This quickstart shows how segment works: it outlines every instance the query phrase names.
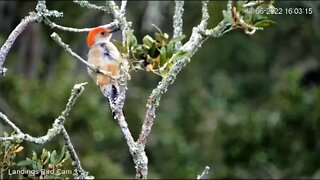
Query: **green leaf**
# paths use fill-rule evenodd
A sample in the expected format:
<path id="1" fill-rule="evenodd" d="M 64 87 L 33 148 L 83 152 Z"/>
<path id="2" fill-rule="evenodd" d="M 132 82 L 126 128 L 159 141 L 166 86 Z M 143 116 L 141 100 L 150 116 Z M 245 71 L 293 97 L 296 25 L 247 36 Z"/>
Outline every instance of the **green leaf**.
<path id="1" fill-rule="evenodd" d="M 145 36 L 144 36 L 143 40 L 143 44 L 149 47 L 152 47 L 152 45 L 154 42 L 153 38 L 151 36 L 147 35 Z"/>
<path id="2" fill-rule="evenodd" d="M 37 164 L 34 160 L 32 164 L 32 169 L 34 170 L 38 170 Z"/>
<path id="3" fill-rule="evenodd" d="M 162 68 L 160 69 L 160 73 L 162 77 L 166 77 L 167 76 L 169 71 L 172 66 L 172 63 L 166 63 L 164 68 Z"/>
<path id="4" fill-rule="evenodd" d="M 189 53 L 185 51 L 180 51 L 178 52 L 171 57 L 170 61 L 171 63 L 175 63 L 176 61 L 185 57 L 189 55 Z"/>
<path id="5" fill-rule="evenodd" d="M 134 37 L 133 32 L 129 32 L 127 35 L 127 46 L 131 51 L 131 47 L 135 46 L 136 44 L 137 46 L 137 40 L 135 36 Z"/>
<path id="6" fill-rule="evenodd" d="M 55 163 L 56 161 L 56 154 L 57 154 L 55 150 L 51 153 L 50 159 L 50 163 Z"/>
<path id="7" fill-rule="evenodd" d="M 26 166 L 30 165 L 35 161 L 30 160 L 32 159 L 27 158 L 26 160 L 20 161 L 15 165 L 20 166 Z"/>
<path id="8" fill-rule="evenodd" d="M 228 23 L 232 23 L 233 19 L 232 21 L 232 16 L 230 11 L 223 10 L 222 13 L 223 13 L 224 21 L 225 19 Z"/>
<path id="9" fill-rule="evenodd" d="M 43 160 L 43 164 L 46 164 L 49 160 L 51 155 L 50 151 L 47 151 L 48 154 L 47 155 L 44 161 Z"/>
<path id="10" fill-rule="evenodd" d="M 166 56 L 167 58 L 171 58 L 173 54 L 175 46 L 175 42 L 171 40 L 167 45 L 166 50 Z"/>
<path id="11" fill-rule="evenodd" d="M 148 51 L 149 56 L 153 58 L 157 57 L 159 55 L 158 52 L 159 54 L 158 50 L 158 49 L 154 43 L 153 45 Z"/>
<path id="12" fill-rule="evenodd" d="M 137 45 L 133 50 L 133 57 L 136 59 L 141 59 L 143 55 L 146 55 L 148 53 L 149 47 L 145 45 Z"/>
<path id="13" fill-rule="evenodd" d="M 40 170 L 42 169 L 43 165 L 40 159 L 39 161 L 38 159 L 37 164 L 37 169 Z"/>
<path id="14" fill-rule="evenodd" d="M 122 43 L 118 41 L 113 39 L 112 42 L 116 47 L 120 53 L 126 54 L 127 52 L 127 50 L 125 46 L 124 47 Z"/>
<path id="15" fill-rule="evenodd" d="M 4 136 L 4 137 L 8 137 L 10 135 L 6 132 L 3 132 Z"/>
<path id="16" fill-rule="evenodd" d="M 57 158 L 58 162 L 61 162 L 62 160 L 65 156 L 67 151 L 66 152 L 66 148 L 64 145 L 61 150 L 61 153 L 58 159 Z"/>
<path id="17" fill-rule="evenodd" d="M 243 5 L 246 4 L 247 1 L 239 0 L 239 2 L 238 0 L 236 4 L 237 10 L 238 11 L 240 12 L 243 8 Z"/>
<path id="18" fill-rule="evenodd" d="M 271 25 L 272 24 L 276 24 L 276 22 L 271 20 L 264 20 L 260 21 L 254 24 L 255 27 L 267 27 Z"/>
<path id="19" fill-rule="evenodd" d="M 36 160 L 37 159 L 37 155 L 35 151 L 33 151 L 32 154 L 32 160 Z"/>
<path id="20" fill-rule="evenodd" d="M 164 65 L 167 60 L 166 53 L 167 55 L 166 50 L 166 49 L 163 45 L 163 47 L 161 47 L 160 52 L 160 66 Z"/>
<path id="21" fill-rule="evenodd" d="M 171 39 L 169 43 L 171 42 L 175 42 L 174 43 L 178 42 L 182 40 L 186 37 L 185 35 L 181 35 L 176 37 L 175 37 Z"/>
<path id="22" fill-rule="evenodd" d="M 41 161 L 44 162 L 44 160 L 48 155 L 48 151 L 44 148 L 43 148 L 41 156 Z"/>
<path id="23" fill-rule="evenodd" d="M 70 155 L 68 151 L 64 154 L 66 155 L 64 157 L 61 161 L 61 163 L 62 163 L 70 158 Z"/>
<path id="24" fill-rule="evenodd" d="M 168 34 L 164 33 L 166 34 L 161 34 L 156 32 L 155 35 L 156 42 L 157 41 L 162 45 L 164 45 L 168 43 L 169 39 L 169 38 Z"/>
<path id="25" fill-rule="evenodd" d="M 263 20 L 268 20 L 268 17 L 264 16 L 265 15 L 256 14 L 252 14 L 252 23 L 256 23 Z"/>

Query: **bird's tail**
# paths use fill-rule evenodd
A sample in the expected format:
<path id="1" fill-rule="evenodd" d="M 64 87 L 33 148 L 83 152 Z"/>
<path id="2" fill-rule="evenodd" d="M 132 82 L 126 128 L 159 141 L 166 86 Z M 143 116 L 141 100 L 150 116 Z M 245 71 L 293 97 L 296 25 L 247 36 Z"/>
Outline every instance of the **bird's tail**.
<path id="1" fill-rule="evenodd" d="M 118 94 L 118 90 L 116 86 L 116 85 L 111 84 L 107 84 L 107 85 L 100 86 L 100 88 L 102 93 L 107 99 L 109 103 L 109 106 L 113 116 L 113 118 L 115 118 L 115 114 L 114 112 L 116 108 L 117 104 L 116 101 L 117 103 Z"/>

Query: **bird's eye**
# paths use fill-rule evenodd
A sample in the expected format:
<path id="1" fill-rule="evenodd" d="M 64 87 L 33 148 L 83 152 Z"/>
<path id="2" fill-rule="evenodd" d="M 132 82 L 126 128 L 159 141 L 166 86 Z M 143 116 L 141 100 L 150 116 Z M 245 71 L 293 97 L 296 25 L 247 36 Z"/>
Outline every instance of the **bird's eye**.
<path id="1" fill-rule="evenodd" d="M 104 35 L 105 35 L 105 32 L 102 32 L 99 34 Z"/>

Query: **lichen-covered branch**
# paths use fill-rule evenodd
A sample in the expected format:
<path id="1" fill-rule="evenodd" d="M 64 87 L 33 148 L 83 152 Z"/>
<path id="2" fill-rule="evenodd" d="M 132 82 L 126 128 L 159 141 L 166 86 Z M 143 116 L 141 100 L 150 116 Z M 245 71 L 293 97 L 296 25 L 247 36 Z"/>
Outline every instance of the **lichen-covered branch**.
<path id="1" fill-rule="evenodd" d="M 73 57 L 83 63 L 89 68 L 93 71 L 97 73 L 100 73 L 104 75 L 108 76 L 112 79 L 117 79 L 116 77 L 112 76 L 112 74 L 108 72 L 106 72 L 100 69 L 101 68 L 89 63 L 82 58 L 76 53 L 72 51 L 72 50 L 69 46 L 69 45 L 63 42 L 58 34 L 54 32 L 54 33 L 51 34 L 51 38 L 58 44 L 62 47 Z"/>
<path id="2" fill-rule="evenodd" d="M 178 0 L 176 0 L 175 3 L 175 9 L 173 17 L 173 30 L 174 28 L 173 34 L 173 38 L 180 36 L 183 34 L 183 20 L 182 18 L 184 10 L 183 5 L 184 7 L 184 1 Z M 178 43 L 177 41 L 175 48 L 177 49 L 181 47 L 181 41 L 179 41 Z"/>
<path id="3" fill-rule="evenodd" d="M 207 2 L 203 2 L 202 14 L 202 19 L 198 27 L 194 27 L 192 34 L 188 42 L 187 42 L 179 49 L 183 51 L 189 52 L 189 56 L 181 59 L 176 62 L 172 67 L 168 73 L 168 75 L 159 82 L 158 85 L 152 92 L 148 99 L 147 106 L 146 104 L 147 109 L 145 117 L 140 135 L 138 139 L 137 143 L 145 147 L 146 142 L 151 130 L 156 113 L 155 114 L 156 109 L 159 105 L 162 94 L 166 92 L 169 85 L 173 83 L 177 75 L 181 70 L 190 60 L 193 55 L 198 49 L 202 43 L 207 37 L 200 32 L 205 32 L 205 30 L 209 16 L 207 12 Z M 216 31 L 220 31 L 222 29 L 216 29 Z"/>
<path id="4" fill-rule="evenodd" d="M 202 1 L 202 16 L 201 21 L 198 27 L 201 30 L 205 30 L 207 27 L 209 18 L 208 7 L 208 0 L 204 0 L 206 1 Z"/>
<path id="5" fill-rule="evenodd" d="M 126 12 L 127 0 L 122 0 L 121 2 L 121 6 L 120 11 L 124 16 Z"/>
<path id="6" fill-rule="evenodd" d="M 131 76 L 128 73 L 129 65 L 127 59 L 123 59 L 123 61 L 120 66 L 121 66 L 120 71 L 120 78 L 116 81 L 119 86 L 119 91 L 115 107 L 111 105 L 109 106 L 114 114 L 114 116 L 118 121 L 121 130 L 124 136 L 126 141 L 129 148 L 130 153 L 136 166 L 136 179 L 146 179 L 148 172 L 148 159 L 144 150 L 144 147 L 137 145 L 133 138 L 129 129 L 123 113 L 123 107 L 125 99 L 125 96 L 127 88 L 127 82 Z M 106 1 L 106 5 L 108 12 L 112 14 L 114 18 L 114 22 L 119 26 L 122 32 L 123 43 L 125 43 L 127 33 L 131 30 L 131 22 L 126 21 L 125 13 L 126 1 L 122 1 L 120 10 L 114 1 Z M 93 7 L 93 4 L 84 3 L 83 5 L 89 8 Z M 102 87 L 101 92 L 107 97 L 106 91 Z"/>
<path id="7" fill-rule="evenodd" d="M 197 180 L 205 179 L 206 177 L 209 173 L 210 167 L 208 166 L 207 165 L 201 174 L 197 176 Z"/>
<path id="8" fill-rule="evenodd" d="M 82 83 L 74 85 L 73 89 L 72 89 L 70 98 L 69 98 L 65 109 L 61 114 L 54 122 L 52 126 L 48 131 L 46 135 L 39 137 L 34 137 L 22 132 L 19 128 L 14 125 L 14 123 L 9 120 L 4 114 L 0 112 L 0 118 L 4 120 L 4 122 L 8 124 L 15 130 L 15 134 L 7 137 L 0 137 L 0 141 L 13 141 L 22 140 L 33 143 L 38 144 L 43 144 L 48 142 L 54 137 L 60 133 L 64 136 L 64 140 L 65 140 L 68 151 L 73 162 L 72 163 L 76 171 L 75 178 L 78 179 L 92 179 L 92 177 L 88 176 L 88 172 L 84 171 L 80 164 L 80 161 L 74 149 L 66 130 L 65 131 L 64 122 L 66 118 L 69 114 L 77 99 L 81 94 L 84 90 L 84 85 L 88 84 L 86 83 Z"/>
<path id="9" fill-rule="evenodd" d="M 51 128 L 48 130 L 46 135 L 38 137 L 34 137 L 29 135 L 29 134 L 24 133 L 19 129 L 2 113 L 0 113 L 0 118 L 4 120 L 4 122 L 8 124 L 16 131 L 15 134 L 8 137 L 0 137 L 0 141 L 11 141 L 22 140 L 30 142 L 37 144 L 43 144 L 49 141 L 54 137 L 60 133 L 63 127 L 64 122 L 76 100 L 81 94 L 83 92 L 85 83 L 80 83 L 82 84 L 76 84 L 73 89 L 72 92 L 65 109 L 58 118 L 56 118 Z"/>
<path id="10" fill-rule="evenodd" d="M 38 2 L 36 6 L 36 10 L 39 17 L 43 18 L 44 17 L 63 17 L 63 13 L 55 10 L 48 10 L 46 6 L 46 1 L 44 0 L 38 0 Z M 39 19 L 39 22 L 43 20 L 41 19 Z"/>
<path id="11" fill-rule="evenodd" d="M 81 165 L 81 163 L 74 149 L 73 145 L 67 132 L 64 126 L 63 126 L 61 130 L 61 132 L 64 138 L 66 146 L 72 160 L 72 165 L 74 166 L 75 172 L 75 179 L 93 179 L 93 177 L 88 177 L 88 172 L 84 171 Z"/>
<path id="12" fill-rule="evenodd" d="M 114 1 L 108 1 L 110 0 L 106 1 L 106 5 L 110 11 L 110 12 L 113 16 L 115 22 L 118 22 L 119 27 L 121 28 L 122 32 L 123 43 L 125 43 L 127 33 L 131 30 L 131 22 L 128 22 L 125 15 L 125 12 L 120 10 L 119 8 Z M 125 8 L 124 4 L 125 4 L 124 1 L 122 4 Z"/>
<path id="13" fill-rule="evenodd" d="M 73 2 L 78 4 L 82 7 L 85 7 L 91 9 L 100 10 L 105 12 L 109 12 L 108 8 L 107 8 L 104 6 L 98 6 L 89 2 L 90 1 L 82 0 L 74 0 Z"/>
<path id="14" fill-rule="evenodd" d="M 156 110 L 159 105 L 161 97 L 166 92 L 168 88 L 174 81 L 181 70 L 186 65 L 201 46 L 204 41 L 211 37 L 218 37 L 235 28 L 228 21 L 222 20 L 215 28 L 207 29 L 209 19 L 208 8 L 208 1 L 202 1 L 202 17 L 200 23 L 192 29 L 192 33 L 188 41 L 182 45 L 180 41 L 176 43 L 175 50 L 183 52 L 187 52 L 187 55 L 175 60 L 168 73 L 158 84 L 149 97 L 146 105 L 147 109 L 139 137 L 136 142 L 133 138 L 127 123 L 123 111 L 127 88 L 127 83 L 130 78 L 129 72 L 129 64 L 127 59 L 122 60 L 120 66 L 120 76 L 116 78 L 109 73 L 104 71 L 83 59 L 77 53 L 73 52 L 69 45 L 63 42 L 56 32 L 52 33 L 50 37 L 71 55 L 96 73 L 100 73 L 109 76 L 117 87 L 119 91 L 115 105 L 110 105 L 111 109 L 114 114 L 114 118 L 117 119 L 118 123 L 123 134 L 136 167 L 136 179 L 147 179 L 148 171 L 148 158 L 145 151 L 145 147 L 153 125 L 156 114 Z M 75 85 L 66 107 L 62 113 L 54 122 L 51 129 L 49 129 L 46 135 L 39 137 L 33 137 L 24 133 L 9 120 L 4 114 L 0 113 L 0 118 L 15 130 L 15 134 L 8 137 L 0 137 L 0 141 L 4 141 L 23 140 L 39 144 L 45 143 L 49 141 L 55 136 L 60 133 L 63 135 L 75 169 L 77 173 L 76 178 L 90 178 L 81 166 L 80 161 L 74 149 L 69 136 L 63 124 L 76 99 L 83 91 L 85 83 Z M 6 69 L 2 67 L 6 57 L 12 45 L 19 34 L 31 23 L 36 21 L 43 22 L 50 27 L 65 31 L 74 32 L 88 32 L 93 28 L 83 28 L 81 29 L 63 26 L 57 24 L 51 21 L 48 17 L 62 17 L 62 12 L 48 10 L 44 0 L 39 0 L 36 9 L 37 13 L 30 14 L 16 27 L 0 50 L 0 74 L 4 74 Z M 77 3 L 82 7 L 103 11 L 111 14 L 114 18 L 114 22 L 103 26 L 106 27 L 118 26 L 122 31 L 123 45 L 126 41 L 126 35 L 131 31 L 131 22 L 127 21 L 125 14 L 126 12 L 127 0 L 122 0 L 120 7 L 113 1 L 106 1 L 106 6 L 98 6 L 87 1 L 74 0 L 73 2 Z M 183 35 L 183 23 L 184 1 L 176 1 L 175 2 L 175 11 L 173 17 L 173 29 L 174 27 L 173 37 L 177 37 Z M 210 167 L 207 166 L 201 175 L 198 175 L 197 179 L 203 179 L 208 173 Z M 228 11 L 232 11 L 232 1 L 229 0 L 227 4 Z M 245 27 L 249 27 L 240 17 L 238 22 Z M 107 91 L 101 86 L 101 91 L 104 96 L 108 97 Z M 254 33 L 257 28 L 249 32 Z"/>
<path id="15" fill-rule="evenodd" d="M 57 23 L 52 22 L 49 18 L 45 17 L 44 20 L 45 24 L 46 24 L 52 28 L 54 28 L 64 31 L 80 33 L 81 32 L 88 32 L 94 28 L 78 28 L 68 27 L 56 24 Z M 116 23 L 112 22 L 111 23 L 104 25 L 100 26 L 103 27 L 108 28 L 116 26 Z"/>
<path id="16" fill-rule="evenodd" d="M 14 131 L 19 134 L 20 133 L 22 133 L 20 129 L 12 122 L 10 121 L 6 115 L 1 112 L 0 113 L 0 118 L 6 123 L 13 128 Z"/>
<path id="17" fill-rule="evenodd" d="M 5 75 L 6 69 L 7 68 L 3 68 L 3 65 L 8 54 L 12 46 L 17 38 L 28 26 L 29 25 L 35 22 L 39 19 L 39 17 L 38 15 L 34 13 L 30 13 L 30 15 L 26 16 L 19 24 L 10 34 L 6 41 L 5 42 L 2 46 L 0 50 L 0 75 Z"/>

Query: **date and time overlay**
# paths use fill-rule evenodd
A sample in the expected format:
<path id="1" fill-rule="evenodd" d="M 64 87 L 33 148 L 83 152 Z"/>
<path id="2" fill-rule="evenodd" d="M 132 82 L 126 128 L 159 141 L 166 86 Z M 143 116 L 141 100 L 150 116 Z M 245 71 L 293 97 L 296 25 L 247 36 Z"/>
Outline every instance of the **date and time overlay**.
<path id="1" fill-rule="evenodd" d="M 307 7 L 303 8 L 301 7 L 283 7 L 285 8 L 278 7 L 270 8 L 266 8 L 258 7 L 260 8 L 253 9 L 253 8 L 244 10 L 248 13 L 252 13 L 262 15 L 311 15 L 313 14 L 313 10 L 311 7 Z"/>

